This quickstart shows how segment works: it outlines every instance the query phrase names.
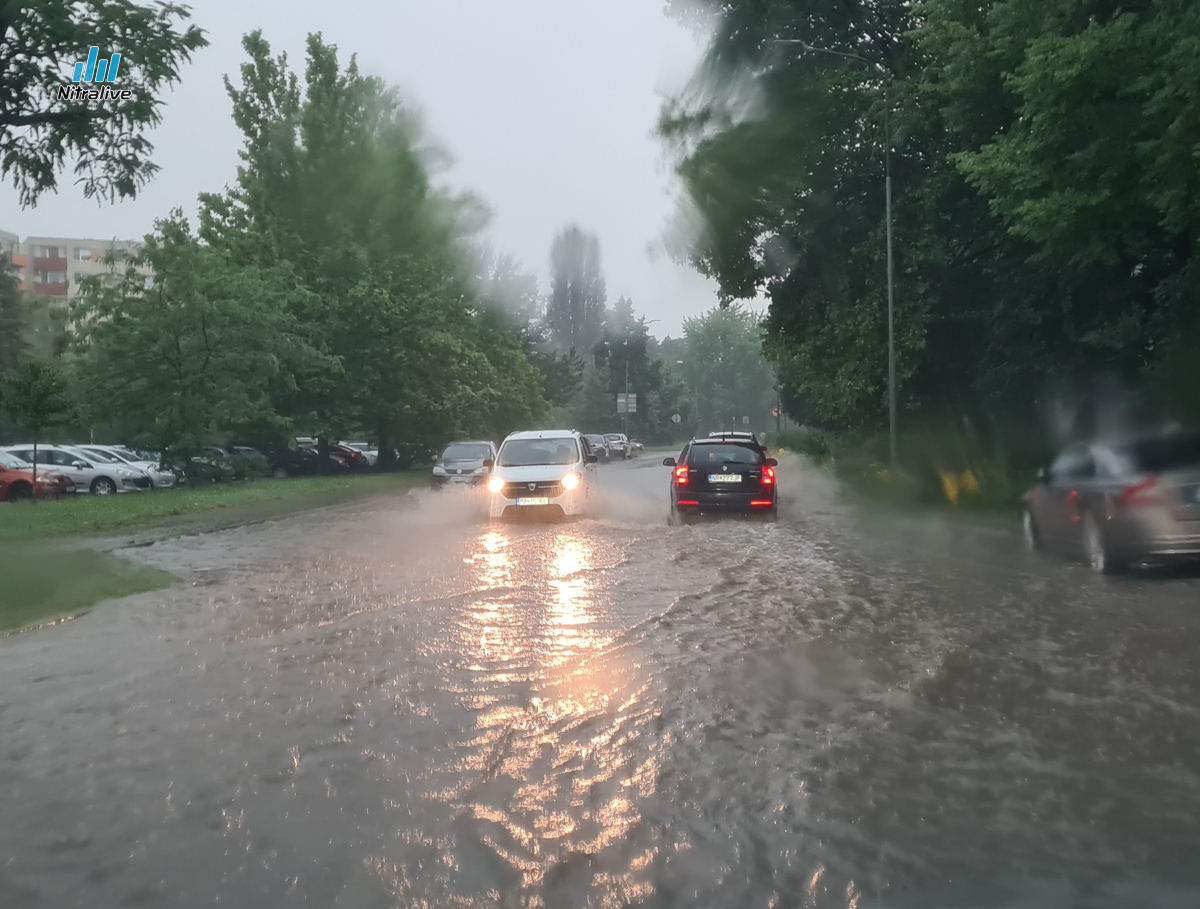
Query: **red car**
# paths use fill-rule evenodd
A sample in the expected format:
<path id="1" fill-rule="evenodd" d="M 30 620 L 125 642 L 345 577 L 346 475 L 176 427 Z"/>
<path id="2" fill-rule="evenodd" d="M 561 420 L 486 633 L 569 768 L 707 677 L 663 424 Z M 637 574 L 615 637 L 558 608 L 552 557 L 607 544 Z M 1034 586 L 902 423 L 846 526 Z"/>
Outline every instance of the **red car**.
<path id="1" fill-rule="evenodd" d="M 0 501 L 15 502 L 32 498 L 35 490 L 35 483 L 31 465 L 23 460 L 5 452 L 0 452 Z M 36 494 L 38 498 L 47 498 L 74 491 L 74 484 L 66 475 L 51 471 L 38 473 L 36 480 Z"/>

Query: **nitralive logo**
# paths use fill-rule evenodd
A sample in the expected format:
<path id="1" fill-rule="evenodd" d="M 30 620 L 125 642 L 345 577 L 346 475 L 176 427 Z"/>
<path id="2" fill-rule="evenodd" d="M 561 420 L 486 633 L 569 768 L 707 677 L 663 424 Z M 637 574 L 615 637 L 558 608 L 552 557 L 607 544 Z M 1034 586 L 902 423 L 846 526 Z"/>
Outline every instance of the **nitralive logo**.
<path id="1" fill-rule="evenodd" d="M 75 62 L 71 85 L 59 85 L 57 100 L 80 101 L 96 101 L 129 100 L 133 99 L 133 91 L 99 84 L 116 82 L 118 70 L 121 60 L 121 53 L 113 53 L 109 59 L 99 59 L 99 46 L 91 46 L 86 61 Z M 84 84 L 98 85 L 98 87 L 89 87 Z"/>

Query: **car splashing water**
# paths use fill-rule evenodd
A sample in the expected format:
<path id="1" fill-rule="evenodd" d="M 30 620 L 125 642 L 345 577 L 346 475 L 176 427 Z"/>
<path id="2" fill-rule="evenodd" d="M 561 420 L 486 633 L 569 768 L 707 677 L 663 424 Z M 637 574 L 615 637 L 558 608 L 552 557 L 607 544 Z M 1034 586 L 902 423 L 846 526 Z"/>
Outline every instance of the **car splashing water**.
<path id="1" fill-rule="evenodd" d="M 511 906 L 931 907 L 1197 904 L 1197 684 L 1196 580 L 1112 582 L 1029 559 L 1006 532 L 860 513 L 827 477 L 782 464 L 783 520 L 775 526 L 733 521 L 669 529 L 664 494 L 669 471 L 648 459 L 602 469 L 609 507 L 597 519 L 553 526 L 484 525 L 476 495 L 420 494 L 156 542 L 126 555 L 183 576 L 180 587 L 104 605 L 80 622 L 0 642 L 0 799 L 0 905 Z"/>

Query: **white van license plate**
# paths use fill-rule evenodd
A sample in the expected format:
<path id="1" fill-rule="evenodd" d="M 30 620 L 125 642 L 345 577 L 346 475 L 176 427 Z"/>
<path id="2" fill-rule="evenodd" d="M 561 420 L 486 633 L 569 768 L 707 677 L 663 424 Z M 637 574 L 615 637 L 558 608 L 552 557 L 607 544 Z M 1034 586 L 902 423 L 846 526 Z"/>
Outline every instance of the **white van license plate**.
<path id="1" fill-rule="evenodd" d="M 517 498 L 517 506 L 531 506 L 548 505 L 549 501 L 548 497 L 526 497 L 522 498 Z"/>
<path id="2" fill-rule="evenodd" d="M 708 477 L 709 483 L 740 483 L 742 480 L 742 475 L 738 474 L 713 474 Z"/>

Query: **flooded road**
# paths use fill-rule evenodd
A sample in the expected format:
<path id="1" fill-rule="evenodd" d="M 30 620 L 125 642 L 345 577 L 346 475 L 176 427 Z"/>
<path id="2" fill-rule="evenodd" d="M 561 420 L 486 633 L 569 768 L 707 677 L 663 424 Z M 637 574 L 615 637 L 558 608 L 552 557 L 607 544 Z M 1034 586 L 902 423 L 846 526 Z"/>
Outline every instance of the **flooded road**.
<path id="1" fill-rule="evenodd" d="M 162 540 L 121 554 L 185 578 L 176 588 L 114 602 L 56 628 L 0 639 L 0 906 L 471 907 L 1040 907 L 1197 907 L 1200 897 L 1200 580 L 1195 576 L 1094 577 L 1081 566 L 1026 555 L 1008 526 L 884 515 L 844 499 L 827 478 L 784 464 L 780 523 L 666 527 L 666 470 L 652 457 L 601 469 L 613 508 L 606 519 L 563 526 L 481 526 L 461 501 L 424 494 L 323 509 L 251 526 Z"/>

